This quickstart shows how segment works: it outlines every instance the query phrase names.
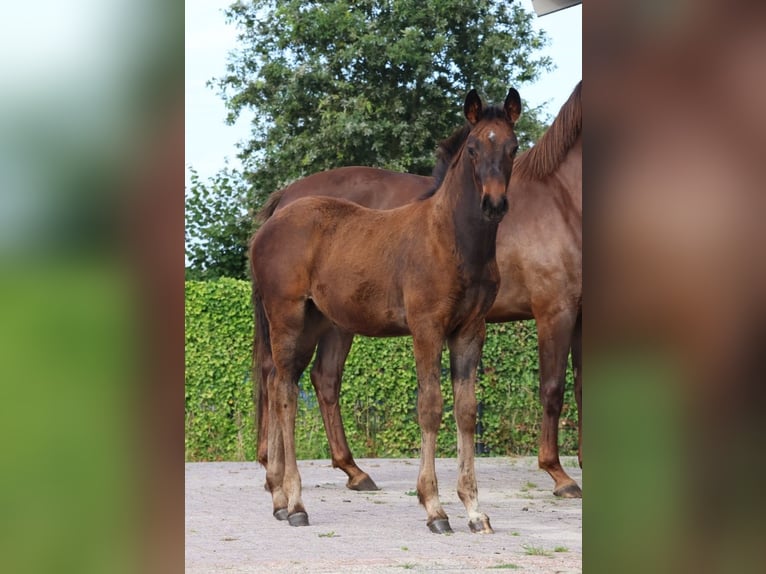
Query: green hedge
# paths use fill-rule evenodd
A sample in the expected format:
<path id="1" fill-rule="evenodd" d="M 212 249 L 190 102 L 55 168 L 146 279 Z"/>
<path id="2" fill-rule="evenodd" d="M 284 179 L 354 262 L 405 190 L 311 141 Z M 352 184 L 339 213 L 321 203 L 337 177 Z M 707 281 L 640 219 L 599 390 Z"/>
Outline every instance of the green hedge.
<path id="1" fill-rule="evenodd" d="M 255 456 L 251 373 L 252 333 L 253 329 L 249 282 L 225 278 L 215 281 L 186 281 L 186 460 L 252 460 Z M 415 405 L 417 388 L 411 338 L 373 339 L 357 336 L 347 362 L 341 397 L 342 413 L 351 450 L 358 457 L 418 456 L 420 437 Z M 477 392 L 479 415 L 476 441 L 478 453 L 488 455 L 536 454 L 541 412 L 538 396 L 538 368 L 534 322 L 528 321 L 488 326 Z M 329 458 L 329 450 L 314 391 L 307 371 L 300 381 L 301 397 L 296 430 L 299 458 Z M 456 456 L 456 434 L 448 366 L 448 355 L 445 351 L 442 362 L 442 388 L 445 399 L 444 417 L 438 439 L 438 456 Z M 576 422 L 577 415 L 569 376 L 560 426 L 560 442 L 563 454 L 575 454 L 577 442 Z"/>

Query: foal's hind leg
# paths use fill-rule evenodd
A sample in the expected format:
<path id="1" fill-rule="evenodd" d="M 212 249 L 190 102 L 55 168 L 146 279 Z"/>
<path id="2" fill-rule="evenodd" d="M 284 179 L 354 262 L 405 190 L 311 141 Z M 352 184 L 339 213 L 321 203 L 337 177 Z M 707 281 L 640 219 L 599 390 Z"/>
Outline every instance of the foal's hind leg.
<path id="1" fill-rule="evenodd" d="M 565 472 L 560 463 L 558 448 L 558 425 L 563 404 L 564 390 L 567 362 L 577 311 L 566 310 L 552 316 L 536 316 L 537 322 L 540 370 L 540 398 L 543 408 L 543 418 L 541 428 L 540 447 L 538 457 L 539 467 L 549 473 L 555 482 L 554 495 L 567 498 L 582 498 L 582 491 L 575 481 Z"/>
<path id="2" fill-rule="evenodd" d="M 311 379 L 316 392 L 331 452 L 333 466 L 342 469 L 349 477 L 346 485 L 349 489 L 363 491 L 380 490 L 370 476 L 356 465 L 348 445 L 341 416 L 339 398 L 344 365 L 353 341 L 353 335 L 332 327 L 320 337 L 315 360 L 311 373 Z"/>
<path id="3" fill-rule="evenodd" d="M 280 313 L 269 313 L 273 318 L 270 325 L 273 358 L 275 367 L 269 379 L 268 395 L 269 399 L 269 442 L 267 472 L 267 485 L 272 494 L 274 516 L 280 519 L 287 518 L 291 526 L 308 526 L 308 518 L 301 496 L 301 480 L 297 465 L 295 446 L 295 424 L 298 395 L 298 378 L 309 363 L 318 338 L 316 323 L 311 320 L 311 309 L 305 301 L 295 304 L 279 309 Z"/>
<path id="4" fill-rule="evenodd" d="M 477 405 L 475 393 L 475 386 L 477 371 L 485 337 L 485 326 L 483 320 L 480 325 L 474 325 L 470 330 L 466 330 L 448 339 L 454 400 L 455 416 L 457 427 L 458 462 L 459 472 L 457 491 L 460 499 L 464 504 L 469 517 L 469 526 L 472 532 L 493 533 L 489 519 L 478 507 L 478 491 L 475 472 L 474 447 L 474 438 L 477 415 Z"/>

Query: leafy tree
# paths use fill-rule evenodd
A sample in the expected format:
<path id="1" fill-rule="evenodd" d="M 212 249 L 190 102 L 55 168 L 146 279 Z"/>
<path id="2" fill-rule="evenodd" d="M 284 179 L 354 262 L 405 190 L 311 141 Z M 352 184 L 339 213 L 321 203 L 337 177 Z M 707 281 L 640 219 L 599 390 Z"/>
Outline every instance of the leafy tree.
<path id="1" fill-rule="evenodd" d="M 230 54 L 226 75 L 213 81 L 229 109 L 227 121 L 233 124 L 245 108 L 255 111 L 251 140 L 240 145 L 241 174 L 225 169 L 205 185 L 193 174 L 191 190 L 187 190 L 187 276 L 191 278 L 246 277 L 246 244 L 253 227 L 248 212 L 255 212 L 270 193 L 305 175 L 345 165 L 364 165 L 429 175 L 434 165 L 436 145 L 463 123 L 462 102 L 469 89 L 477 88 L 490 103 L 501 103 L 511 85 L 524 94 L 523 86 L 552 66 L 548 58 L 535 55 L 547 42 L 545 35 L 532 29 L 532 17 L 515 2 L 447 0 L 360 0 L 289 1 L 255 0 L 234 2 L 227 11 L 227 18 L 240 28 L 238 48 Z M 527 103 L 517 129 L 522 150 L 538 139 L 545 129 L 538 110 Z"/>
<path id="2" fill-rule="evenodd" d="M 192 167 L 190 176 L 191 186 L 186 191 L 185 208 L 186 278 L 198 280 L 216 279 L 222 277 L 248 278 L 247 261 L 247 247 L 252 228 L 252 218 L 247 209 L 247 189 L 240 174 L 228 168 L 223 169 L 206 184 L 201 181 L 196 171 Z"/>
<path id="3" fill-rule="evenodd" d="M 532 17 L 516 2 L 480 0 L 367 0 L 285 1 L 256 0 L 235 2 L 226 14 L 240 29 L 239 48 L 230 55 L 227 74 L 216 81 L 229 110 L 228 122 L 234 122 L 245 107 L 256 111 L 251 140 L 241 148 L 244 173 L 258 195 L 268 194 L 300 176 L 345 165 L 368 165 L 421 174 L 431 174 L 437 144 L 463 123 L 462 100 L 471 88 L 477 88 L 491 102 L 500 103 L 512 84 L 523 94 L 523 86 L 552 66 L 548 58 L 534 55 L 548 40 L 532 28 Z M 518 127 L 522 146 L 537 140 L 544 130 L 536 110 L 527 108 Z"/>

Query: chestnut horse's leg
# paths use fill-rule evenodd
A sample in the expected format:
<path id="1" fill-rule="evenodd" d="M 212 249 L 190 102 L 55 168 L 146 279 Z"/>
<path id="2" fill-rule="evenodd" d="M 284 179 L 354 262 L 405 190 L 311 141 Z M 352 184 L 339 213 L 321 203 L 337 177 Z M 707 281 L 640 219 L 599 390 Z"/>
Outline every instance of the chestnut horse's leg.
<path id="1" fill-rule="evenodd" d="M 439 500 L 437 479 L 435 469 L 436 438 L 441 421 L 443 406 L 443 399 L 440 386 L 440 359 L 444 340 L 437 330 L 425 331 L 421 325 L 416 333 L 413 329 L 413 346 L 418 382 L 418 394 L 417 401 L 418 421 L 421 428 L 421 442 L 420 465 L 417 484 L 417 492 L 420 503 L 425 507 L 427 514 L 427 524 L 433 533 L 447 533 L 452 532 L 447 516 Z M 411 325 L 418 322 L 410 321 Z"/>
<path id="2" fill-rule="evenodd" d="M 469 519 L 469 526 L 472 532 L 493 533 L 488 516 L 478 510 L 478 491 L 475 472 L 474 447 L 474 439 L 477 416 L 477 403 L 475 393 L 475 386 L 478 366 L 486 333 L 483 320 L 480 325 L 473 325 L 470 330 L 464 330 L 448 339 L 450 354 L 451 375 L 454 395 L 454 410 L 457 428 L 458 464 L 459 471 L 457 492 L 467 511 Z"/>
<path id="3" fill-rule="evenodd" d="M 582 468 L 582 366 L 582 316 L 580 312 L 577 319 L 572 339 L 572 361 L 574 377 L 574 390 L 578 413 L 578 460 L 580 468 Z"/>
<path id="4" fill-rule="evenodd" d="M 561 467 L 558 451 L 558 425 L 563 402 L 566 371 L 567 363 L 577 312 L 567 309 L 554 315 L 536 315 L 537 323 L 540 371 L 540 398 L 543 408 L 543 416 L 538 460 L 540 468 L 548 472 L 555 482 L 554 495 L 567 498 L 578 498 L 583 496 L 579 486 Z"/>
<path id="5" fill-rule="evenodd" d="M 374 481 L 356 465 L 348 445 L 341 416 L 339 398 L 344 365 L 353 341 L 353 334 L 332 327 L 323 334 L 319 341 L 315 360 L 311 373 L 311 379 L 317 395 L 318 401 L 330 447 L 333 467 L 340 468 L 348 475 L 347 489 L 366 491 L 379 490 Z"/>

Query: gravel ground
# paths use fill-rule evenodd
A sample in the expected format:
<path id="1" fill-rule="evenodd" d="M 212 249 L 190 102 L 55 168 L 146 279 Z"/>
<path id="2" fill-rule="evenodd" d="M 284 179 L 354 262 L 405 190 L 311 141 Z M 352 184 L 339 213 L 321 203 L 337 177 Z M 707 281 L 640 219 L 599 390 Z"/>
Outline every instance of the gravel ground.
<path id="1" fill-rule="evenodd" d="M 346 572 L 378 574 L 412 572 L 470 572 L 499 569 L 534 573 L 582 572 L 582 499 L 560 499 L 552 495 L 553 481 L 539 469 L 535 457 L 501 458 L 479 458 L 476 462 L 480 507 L 490 518 L 494 535 L 471 534 L 464 509 L 456 494 L 457 459 L 436 459 L 442 504 L 449 516 L 454 535 L 431 534 L 426 525 L 426 514 L 414 494 L 419 463 L 418 459 L 359 459 L 357 464 L 371 475 L 381 489 L 377 492 L 354 492 L 345 488 L 346 475 L 325 461 L 299 461 L 305 503 L 311 526 L 297 528 L 273 519 L 270 495 L 264 490 L 265 470 L 255 462 L 187 463 L 185 493 L 186 573 L 203 574 L 238 572 L 259 573 Z M 582 474 L 572 457 L 561 460 L 570 475 L 582 485 Z"/>

